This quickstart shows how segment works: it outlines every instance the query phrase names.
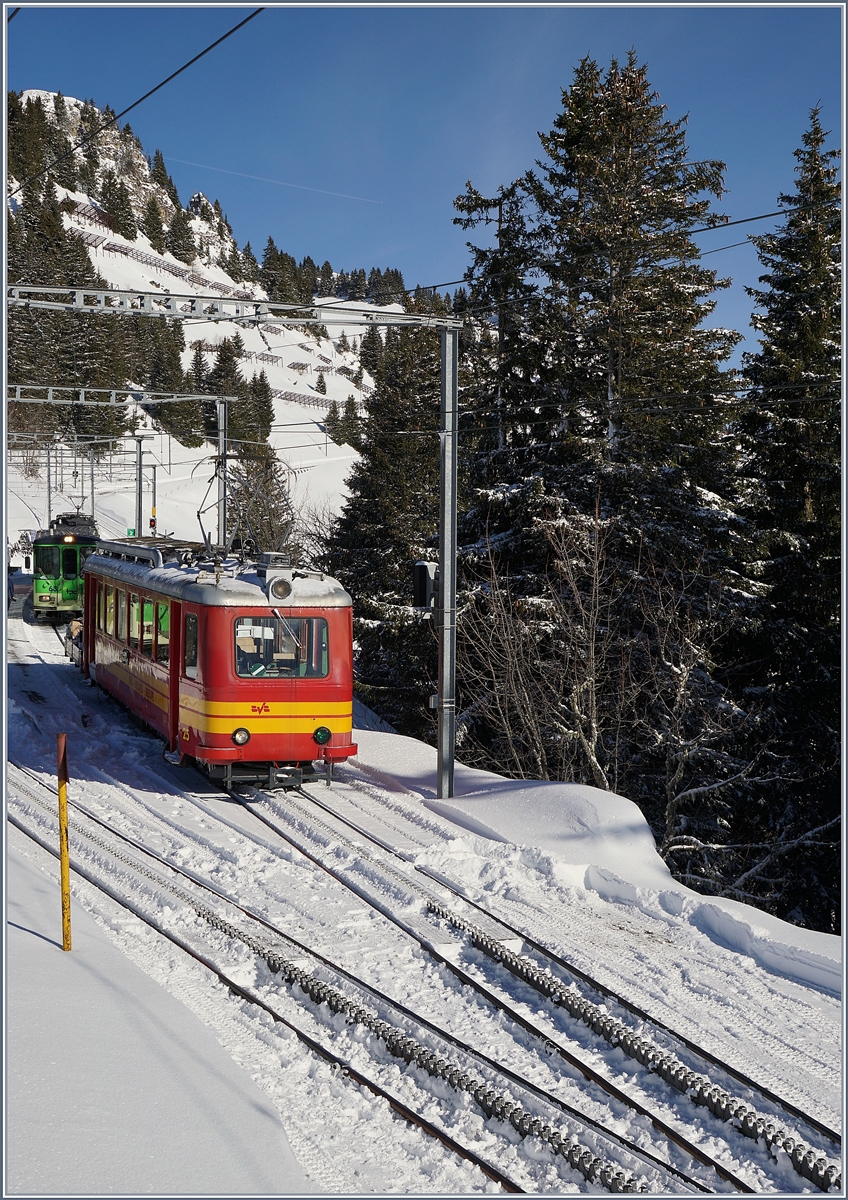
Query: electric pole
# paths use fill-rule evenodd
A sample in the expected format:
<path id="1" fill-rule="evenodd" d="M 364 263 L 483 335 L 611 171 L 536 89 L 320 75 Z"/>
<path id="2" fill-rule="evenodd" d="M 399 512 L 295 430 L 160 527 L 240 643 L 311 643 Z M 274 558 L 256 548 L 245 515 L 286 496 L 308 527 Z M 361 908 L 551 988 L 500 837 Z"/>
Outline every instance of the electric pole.
<path id="1" fill-rule="evenodd" d="M 451 798 L 454 794 L 456 638 L 456 553 L 457 495 L 458 352 L 458 330 L 444 328 L 441 333 L 440 523 L 439 580 L 439 645 L 437 798 Z"/>

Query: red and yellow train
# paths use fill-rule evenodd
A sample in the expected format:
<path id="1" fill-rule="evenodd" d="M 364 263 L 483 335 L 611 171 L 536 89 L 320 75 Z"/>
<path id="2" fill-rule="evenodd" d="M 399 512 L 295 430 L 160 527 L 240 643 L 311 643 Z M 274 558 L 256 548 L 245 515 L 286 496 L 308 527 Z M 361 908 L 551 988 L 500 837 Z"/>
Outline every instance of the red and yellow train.
<path id="1" fill-rule="evenodd" d="M 228 787 L 243 781 L 272 787 L 295 786 L 321 771 L 314 764 L 320 760 L 328 781 L 334 764 L 358 752 L 352 737 L 353 668 L 351 598 L 338 581 L 320 572 L 293 568 L 284 554 L 262 554 L 257 563 L 213 559 L 185 546 L 102 540 L 85 565 L 84 623 L 81 666 L 84 672 L 166 740 L 168 750 L 196 763 Z"/>

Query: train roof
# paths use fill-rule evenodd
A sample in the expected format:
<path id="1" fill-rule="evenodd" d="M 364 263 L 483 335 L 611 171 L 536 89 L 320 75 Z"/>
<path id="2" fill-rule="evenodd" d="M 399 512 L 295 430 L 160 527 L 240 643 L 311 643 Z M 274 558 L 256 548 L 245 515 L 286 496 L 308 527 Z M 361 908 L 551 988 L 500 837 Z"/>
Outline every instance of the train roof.
<path id="1" fill-rule="evenodd" d="M 66 537 L 72 538 L 73 543 L 93 544 L 97 542 L 98 536 L 96 529 L 87 529 L 75 527 L 64 527 L 60 526 L 50 531 L 40 531 L 30 544 L 34 547 L 41 547 L 47 545 L 62 545 Z"/>
<path id="2" fill-rule="evenodd" d="M 264 607 L 268 608 L 333 607 L 351 607 L 351 597 L 337 580 L 322 572 L 297 568 L 281 561 L 282 556 L 266 555 L 258 562 L 245 562 L 235 558 L 216 560 L 208 556 L 198 556 L 196 547 L 169 545 L 144 545 L 137 542 L 101 542 L 85 563 L 84 572 L 100 574 L 125 584 L 180 600 L 212 607 Z M 268 594 L 272 584 L 275 588 L 274 595 Z"/>
<path id="3" fill-rule="evenodd" d="M 76 540 L 96 540 L 99 536 L 96 524 L 93 518 L 83 513 L 60 513 L 51 520 L 48 530 L 38 530 L 32 545 L 56 542 L 68 535 L 73 535 Z"/>

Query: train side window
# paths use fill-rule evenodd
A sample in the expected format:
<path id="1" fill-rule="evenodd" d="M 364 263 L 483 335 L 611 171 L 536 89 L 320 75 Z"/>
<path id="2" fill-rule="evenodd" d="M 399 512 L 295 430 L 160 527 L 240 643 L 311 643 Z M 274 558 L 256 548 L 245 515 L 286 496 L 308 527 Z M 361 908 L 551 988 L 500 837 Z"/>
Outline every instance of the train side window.
<path id="1" fill-rule="evenodd" d="M 107 585 L 105 589 L 105 632 L 110 636 L 114 636 L 115 632 L 115 612 L 114 597 L 115 593 L 114 589 L 111 585 Z"/>
<path id="2" fill-rule="evenodd" d="M 77 579 L 78 557 L 78 552 L 76 546 L 71 547 L 63 547 L 61 552 L 62 570 L 63 577 L 67 580 Z"/>
<path id="3" fill-rule="evenodd" d="M 149 657 L 153 657 L 154 615 L 154 606 L 153 601 L 143 597 L 142 604 L 142 616 L 141 647 L 142 653 Z"/>
<path id="4" fill-rule="evenodd" d="M 156 622 L 156 661 L 165 664 L 169 662 L 170 605 L 166 603 L 158 603 L 156 607 L 157 611 Z"/>
<path id="5" fill-rule="evenodd" d="M 138 595 L 134 594 L 129 594 L 129 643 L 131 648 L 138 650 L 140 638 L 140 604 Z"/>
<path id="6" fill-rule="evenodd" d="M 193 614 L 187 614 L 185 618 L 184 665 L 184 673 L 187 678 L 197 679 L 198 641 L 198 617 Z"/>
<path id="7" fill-rule="evenodd" d="M 96 596 L 96 628 L 103 631 L 104 625 L 104 605 L 103 584 L 98 582 Z"/>
<path id="8" fill-rule="evenodd" d="M 116 598 L 116 624 L 115 635 L 117 640 L 121 642 L 126 642 L 126 593 L 121 589 L 116 588 L 115 592 Z"/>

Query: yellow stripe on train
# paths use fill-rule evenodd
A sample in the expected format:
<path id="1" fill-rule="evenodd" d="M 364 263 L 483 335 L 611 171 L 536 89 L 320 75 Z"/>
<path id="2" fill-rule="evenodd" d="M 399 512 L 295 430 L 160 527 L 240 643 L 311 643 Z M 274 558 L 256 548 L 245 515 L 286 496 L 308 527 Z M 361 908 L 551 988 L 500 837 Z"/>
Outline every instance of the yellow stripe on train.
<path id="1" fill-rule="evenodd" d="M 352 733 L 352 718 L 329 716 L 323 713 L 309 716 L 287 717 L 270 717 L 248 719 L 235 717 L 211 717 L 189 713 L 181 708 L 180 715 L 180 723 L 201 732 L 208 733 L 231 735 L 239 720 L 244 721 L 244 726 L 253 736 L 304 734 L 312 734 L 319 725 L 324 725 L 330 729 L 332 734 Z"/>
<path id="2" fill-rule="evenodd" d="M 228 719 L 250 719 L 272 717 L 311 717 L 317 711 L 320 715 L 317 719 L 332 717 L 352 717 L 352 700 L 342 701 L 264 701 L 254 702 L 208 701 L 185 694 L 180 694 L 180 711 L 209 718 L 224 717 Z"/>

